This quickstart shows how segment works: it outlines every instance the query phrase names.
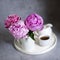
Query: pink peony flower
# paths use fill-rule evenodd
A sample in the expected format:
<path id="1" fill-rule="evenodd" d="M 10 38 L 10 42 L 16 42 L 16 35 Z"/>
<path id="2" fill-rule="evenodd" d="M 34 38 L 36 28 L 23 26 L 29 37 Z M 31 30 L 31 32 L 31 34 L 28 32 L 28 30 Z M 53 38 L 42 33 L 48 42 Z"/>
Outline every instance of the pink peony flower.
<path id="1" fill-rule="evenodd" d="M 20 20 L 19 22 L 15 23 L 8 28 L 11 34 L 17 39 L 23 38 L 25 35 L 26 37 L 26 35 L 29 31 L 25 25 L 23 21 Z"/>
<path id="2" fill-rule="evenodd" d="M 43 21 L 42 17 L 37 14 L 32 14 L 30 15 L 26 18 L 25 23 L 29 30 L 30 29 L 31 31 L 40 30 L 43 28 Z"/>
<path id="3" fill-rule="evenodd" d="M 14 23 L 18 22 L 21 18 L 15 14 L 11 15 L 9 15 L 7 19 L 5 21 L 5 27 L 8 28 Z"/>

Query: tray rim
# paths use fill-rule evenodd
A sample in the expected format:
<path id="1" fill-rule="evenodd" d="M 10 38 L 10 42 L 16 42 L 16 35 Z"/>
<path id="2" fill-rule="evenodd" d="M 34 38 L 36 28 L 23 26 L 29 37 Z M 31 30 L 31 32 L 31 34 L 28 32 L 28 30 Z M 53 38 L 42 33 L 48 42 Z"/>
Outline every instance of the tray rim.
<path id="1" fill-rule="evenodd" d="M 32 52 L 24 51 L 20 46 L 19 48 L 16 44 L 16 40 L 14 40 L 14 45 L 17 50 L 26 54 L 33 55 L 43 54 L 50 51 L 56 46 L 57 42 L 57 35 L 56 37 L 55 33 L 53 33 L 55 38 L 55 42 L 54 40 L 55 43 L 45 51 L 44 51 L 41 53 L 35 53 L 33 54 Z"/>

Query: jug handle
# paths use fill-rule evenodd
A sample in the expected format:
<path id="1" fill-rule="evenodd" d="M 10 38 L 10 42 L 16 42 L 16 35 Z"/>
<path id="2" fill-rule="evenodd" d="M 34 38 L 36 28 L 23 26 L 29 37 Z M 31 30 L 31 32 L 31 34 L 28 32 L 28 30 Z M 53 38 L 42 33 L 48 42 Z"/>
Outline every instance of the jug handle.
<path id="1" fill-rule="evenodd" d="M 33 34 L 37 36 L 39 35 L 38 32 L 39 31 L 34 31 Z"/>

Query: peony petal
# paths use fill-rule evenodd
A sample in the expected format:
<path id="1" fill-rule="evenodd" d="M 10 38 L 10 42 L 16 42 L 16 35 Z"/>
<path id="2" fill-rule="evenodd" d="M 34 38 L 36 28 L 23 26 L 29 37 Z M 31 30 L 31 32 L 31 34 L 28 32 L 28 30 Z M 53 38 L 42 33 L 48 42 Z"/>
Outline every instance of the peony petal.
<path id="1" fill-rule="evenodd" d="M 28 16 L 25 21 L 26 26 L 32 31 L 39 30 L 41 30 L 43 26 L 43 21 L 42 17 L 37 14 L 32 14 Z"/>

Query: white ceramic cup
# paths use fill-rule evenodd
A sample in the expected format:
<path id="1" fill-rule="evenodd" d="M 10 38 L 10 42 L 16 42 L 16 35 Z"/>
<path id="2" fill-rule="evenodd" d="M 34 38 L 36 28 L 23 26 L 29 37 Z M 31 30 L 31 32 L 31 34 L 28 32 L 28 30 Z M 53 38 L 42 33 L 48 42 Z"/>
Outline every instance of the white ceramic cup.
<path id="1" fill-rule="evenodd" d="M 45 35 L 41 35 L 39 38 L 39 45 L 42 46 L 49 46 L 50 44 L 51 36 Z"/>

